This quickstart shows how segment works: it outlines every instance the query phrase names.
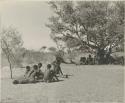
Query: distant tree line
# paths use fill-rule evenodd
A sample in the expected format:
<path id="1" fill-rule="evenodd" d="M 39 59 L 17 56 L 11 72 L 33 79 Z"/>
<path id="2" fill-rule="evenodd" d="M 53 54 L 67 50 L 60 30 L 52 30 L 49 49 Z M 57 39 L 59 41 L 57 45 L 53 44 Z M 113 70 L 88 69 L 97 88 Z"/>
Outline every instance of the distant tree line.
<path id="1" fill-rule="evenodd" d="M 23 40 L 22 40 L 20 32 L 15 28 L 13 27 L 10 27 L 2 29 L 1 34 L 0 32 L 1 40 L 1 51 L 2 49 L 1 53 L 2 61 L 1 59 L 2 66 L 9 66 L 10 70 L 10 77 L 13 78 L 13 68 L 16 67 L 25 67 L 27 65 L 31 65 L 35 63 L 44 62 L 48 61 L 49 62 L 50 62 L 55 59 L 56 48 L 55 47 L 51 47 L 47 48 L 46 46 L 42 46 L 38 51 L 33 50 L 29 50 L 23 47 Z M 45 49 L 48 49 L 48 52 L 45 51 Z"/>

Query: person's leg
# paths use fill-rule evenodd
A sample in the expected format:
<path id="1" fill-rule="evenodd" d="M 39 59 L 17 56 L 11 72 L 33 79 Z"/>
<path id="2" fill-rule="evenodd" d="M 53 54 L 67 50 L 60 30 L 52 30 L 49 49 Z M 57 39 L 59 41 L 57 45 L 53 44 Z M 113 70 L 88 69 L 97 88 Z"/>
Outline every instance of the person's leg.
<path id="1" fill-rule="evenodd" d="M 59 75 L 61 73 L 62 76 L 63 74 L 63 73 L 60 66 L 59 67 Z"/>
<path id="2" fill-rule="evenodd" d="M 50 80 L 46 80 L 46 83 L 50 83 L 51 81 Z"/>
<path id="3" fill-rule="evenodd" d="M 27 84 L 28 82 L 28 80 L 26 79 L 22 80 L 21 79 L 20 84 Z"/>
<path id="4" fill-rule="evenodd" d="M 13 84 L 24 84 L 28 83 L 28 80 L 27 79 L 24 79 L 20 80 L 15 80 L 14 79 Z"/>
<path id="5" fill-rule="evenodd" d="M 28 80 L 28 83 L 37 83 L 39 81 L 33 80 Z"/>
<path id="6" fill-rule="evenodd" d="M 56 81 L 59 81 L 58 77 L 55 75 L 52 77 L 56 79 Z"/>

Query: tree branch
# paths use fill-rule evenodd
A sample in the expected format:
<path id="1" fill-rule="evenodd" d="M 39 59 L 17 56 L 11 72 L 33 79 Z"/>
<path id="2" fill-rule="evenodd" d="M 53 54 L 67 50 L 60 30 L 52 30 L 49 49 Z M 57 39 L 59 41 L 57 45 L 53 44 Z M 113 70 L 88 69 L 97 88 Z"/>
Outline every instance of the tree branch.
<path id="1" fill-rule="evenodd" d="M 9 49 L 9 48 L 5 40 L 3 38 L 2 40 L 6 46 L 8 54 L 9 55 L 13 57 L 14 61 L 15 59 L 15 58 L 13 54 L 11 55 Z"/>

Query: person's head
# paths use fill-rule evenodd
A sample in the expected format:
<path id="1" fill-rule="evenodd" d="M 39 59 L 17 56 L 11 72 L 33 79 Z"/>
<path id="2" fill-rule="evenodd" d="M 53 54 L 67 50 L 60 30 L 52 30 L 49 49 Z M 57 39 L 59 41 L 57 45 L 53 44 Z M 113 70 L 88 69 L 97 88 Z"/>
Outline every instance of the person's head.
<path id="1" fill-rule="evenodd" d="M 38 63 L 38 67 L 41 68 L 42 67 L 42 63 Z"/>
<path id="2" fill-rule="evenodd" d="M 50 69 L 51 68 L 51 64 L 48 64 L 47 67 L 47 69 Z"/>
<path id="3" fill-rule="evenodd" d="M 30 66 L 26 66 L 26 70 L 29 71 L 30 71 Z"/>
<path id="4" fill-rule="evenodd" d="M 57 56 L 56 58 L 56 62 L 59 63 L 61 62 L 62 58 Z"/>
<path id="5" fill-rule="evenodd" d="M 91 55 L 89 53 L 89 58 L 91 58 Z"/>
<path id="6" fill-rule="evenodd" d="M 35 64 L 33 67 L 34 70 L 37 70 L 38 68 L 37 64 L 36 66 Z"/>

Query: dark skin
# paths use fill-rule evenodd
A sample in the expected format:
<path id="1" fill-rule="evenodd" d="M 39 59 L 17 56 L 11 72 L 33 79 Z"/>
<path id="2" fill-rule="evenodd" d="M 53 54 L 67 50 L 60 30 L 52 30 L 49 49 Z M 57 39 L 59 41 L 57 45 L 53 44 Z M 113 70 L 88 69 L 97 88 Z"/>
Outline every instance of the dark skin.
<path id="1" fill-rule="evenodd" d="M 24 76 L 25 78 L 26 76 L 30 71 L 30 66 L 26 66 L 26 72 Z"/>
<path id="2" fill-rule="evenodd" d="M 38 63 L 38 68 L 41 68 L 42 67 L 42 63 Z"/>
<path id="3" fill-rule="evenodd" d="M 31 74 L 35 71 L 33 69 L 29 75 L 30 78 Z"/>
<path id="4" fill-rule="evenodd" d="M 54 67 L 54 70 L 56 74 L 60 74 L 63 75 L 63 73 L 60 66 L 61 62 L 60 58 L 56 58 L 56 59 L 57 60 L 52 63 Z"/>
<path id="5" fill-rule="evenodd" d="M 38 68 L 36 64 L 33 68 L 35 69 L 33 70 L 32 70 L 29 76 L 27 77 L 29 78 L 24 78 L 16 80 L 13 81 L 14 84 L 20 84 L 33 83 L 38 82 L 35 80 L 36 72 L 36 71 Z M 27 71 L 26 72 L 30 70 L 29 68 L 26 68 Z"/>
<path id="6" fill-rule="evenodd" d="M 51 65 L 47 65 L 47 69 L 44 73 L 44 81 L 46 82 L 50 82 L 51 80 L 51 70 L 50 72 Z"/>
<path id="7" fill-rule="evenodd" d="M 54 71 L 52 69 L 51 72 L 51 77 L 54 81 L 56 79 L 58 82 L 59 80 Z M 55 78 L 55 79 L 54 80 L 54 78 Z"/>
<path id="8" fill-rule="evenodd" d="M 42 79 L 44 75 L 40 68 L 42 67 L 42 63 L 38 63 L 39 72 L 37 72 L 37 75 L 38 79 Z"/>
<path id="9" fill-rule="evenodd" d="M 30 75 L 34 73 L 34 79 L 35 77 L 37 72 L 36 71 L 38 70 L 38 66 L 36 65 L 34 65 L 33 68 L 34 68 L 30 73 L 28 77 L 32 76 Z"/>
<path id="10" fill-rule="evenodd" d="M 51 66 L 50 64 L 48 65 L 47 66 L 47 70 L 46 70 L 44 75 L 45 77 L 44 78 L 45 82 L 51 82 L 56 80 L 57 82 L 59 80 L 54 71 L 55 70 L 50 70 Z"/>

